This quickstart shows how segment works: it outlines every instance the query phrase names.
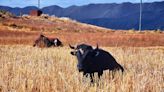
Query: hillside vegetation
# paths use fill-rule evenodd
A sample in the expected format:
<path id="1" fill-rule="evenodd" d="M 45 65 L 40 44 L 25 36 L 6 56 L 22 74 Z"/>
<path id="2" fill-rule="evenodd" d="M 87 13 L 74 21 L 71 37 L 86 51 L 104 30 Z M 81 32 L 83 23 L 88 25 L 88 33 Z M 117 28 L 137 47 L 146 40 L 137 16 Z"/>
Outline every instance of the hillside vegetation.
<path id="1" fill-rule="evenodd" d="M 10 17 L 6 17 L 6 16 L 0 19 L 0 44 L 19 44 L 32 45 L 35 39 L 42 33 L 49 37 L 58 37 L 65 44 L 63 45 L 71 44 L 84 43 L 88 43 L 94 45 L 98 43 L 99 45 L 104 46 L 164 46 L 164 34 L 161 30 L 153 31 L 155 30 L 149 31 L 146 30 L 141 32 L 133 30 L 115 30 L 107 29 L 91 25 L 80 23 L 76 21 L 66 18 L 60 18 L 52 16 L 44 15 L 43 15 L 39 17 L 25 15 L 21 17 L 13 17 L 15 16 Z"/>
<path id="2" fill-rule="evenodd" d="M 8 27 L 6 28 L 10 30 L 14 30 L 18 31 L 20 30 L 27 31 L 31 31 L 48 32 L 57 32 L 61 31 L 68 32 L 96 32 L 109 31 L 111 30 L 107 29 L 91 25 L 77 22 L 68 18 L 64 17 L 63 18 L 59 18 L 54 16 L 50 16 L 43 14 L 43 15 L 39 17 L 33 16 L 24 15 L 21 17 L 10 18 L 6 17 L 1 21 L 1 26 L 6 27 Z"/>

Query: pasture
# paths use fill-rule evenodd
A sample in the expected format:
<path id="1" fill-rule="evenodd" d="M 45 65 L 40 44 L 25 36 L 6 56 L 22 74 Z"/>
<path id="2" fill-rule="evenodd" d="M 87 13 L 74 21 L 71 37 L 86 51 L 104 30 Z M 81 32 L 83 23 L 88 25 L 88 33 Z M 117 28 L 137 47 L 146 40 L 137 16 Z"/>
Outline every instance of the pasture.
<path id="1" fill-rule="evenodd" d="M 114 56 L 118 63 L 119 63 L 125 68 L 125 73 L 121 76 L 121 72 L 117 72 L 113 80 L 109 71 L 105 71 L 101 79 L 91 86 L 89 78 L 83 78 L 82 74 L 78 72 L 76 65 L 78 60 L 70 54 L 71 49 L 67 47 L 53 48 L 38 48 L 30 46 L 24 45 L 0 45 L 0 92 L 164 92 L 164 47 L 103 47 L 103 49 L 108 51 Z M 97 78 L 94 79 L 97 80 Z"/>

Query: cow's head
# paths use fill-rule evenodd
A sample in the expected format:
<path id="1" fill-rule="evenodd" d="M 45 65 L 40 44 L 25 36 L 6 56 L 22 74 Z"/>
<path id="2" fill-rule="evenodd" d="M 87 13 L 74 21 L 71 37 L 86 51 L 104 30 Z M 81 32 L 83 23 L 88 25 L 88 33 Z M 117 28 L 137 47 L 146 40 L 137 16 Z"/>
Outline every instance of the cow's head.
<path id="1" fill-rule="evenodd" d="M 33 45 L 33 47 L 37 46 L 39 43 L 39 42 L 43 41 L 46 37 L 44 35 L 40 34 L 40 35 L 35 41 Z"/>
<path id="2" fill-rule="evenodd" d="M 83 64 L 85 61 L 85 59 L 88 53 L 92 53 L 95 49 L 93 49 L 92 46 L 85 44 L 79 44 L 81 45 L 73 46 L 69 45 L 70 48 L 74 50 L 70 52 L 72 53 L 71 54 L 77 57 L 78 61 L 77 68 L 78 66 L 79 71 L 82 71 L 83 69 Z M 97 48 L 96 49 L 98 49 L 98 45 Z"/>
<path id="3" fill-rule="evenodd" d="M 61 46 L 62 48 L 63 45 L 61 41 L 57 38 L 53 38 L 55 39 L 52 39 L 54 47 L 55 46 L 56 47 Z"/>
<path id="4" fill-rule="evenodd" d="M 79 44 L 81 45 L 73 46 L 69 45 L 70 48 L 74 50 L 70 52 L 72 53 L 71 54 L 76 56 L 77 52 L 79 51 L 82 55 L 88 51 L 93 50 L 92 46 L 85 44 Z"/>

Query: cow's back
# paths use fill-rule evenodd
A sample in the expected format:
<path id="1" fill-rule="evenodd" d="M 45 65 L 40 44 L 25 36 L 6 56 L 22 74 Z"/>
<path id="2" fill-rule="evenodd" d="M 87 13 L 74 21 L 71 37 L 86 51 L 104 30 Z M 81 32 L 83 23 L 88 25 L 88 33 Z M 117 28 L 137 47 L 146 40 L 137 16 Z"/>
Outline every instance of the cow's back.
<path id="1" fill-rule="evenodd" d="M 96 72 L 109 69 L 110 70 L 114 70 L 118 65 L 118 64 L 112 55 L 106 51 L 105 51 L 101 49 L 97 49 L 97 50 L 92 51 L 94 52 L 88 53 L 88 55 L 86 57 L 84 66 L 86 70 L 86 71 L 91 72 Z"/>

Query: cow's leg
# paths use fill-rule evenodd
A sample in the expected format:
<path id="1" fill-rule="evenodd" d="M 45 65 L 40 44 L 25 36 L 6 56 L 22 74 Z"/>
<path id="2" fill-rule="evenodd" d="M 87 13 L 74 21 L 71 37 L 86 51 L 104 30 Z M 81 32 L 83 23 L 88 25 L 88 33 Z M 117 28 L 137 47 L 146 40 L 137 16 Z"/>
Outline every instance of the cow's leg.
<path id="1" fill-rule="evenodd" d="M 88 73 L 84 72 L 83 73 L 83 82 L 86 82 L 85 79 L 86 78 L 88 77 Z"/>
<path id="2" fill-rule="evenodd" d="M 83 72 L 83 77 L 88 77 L 88 74 L 85 72 Z"/>
<path id="3" fill-rule="evenodd" d="M 90 78 L 91 82 L 92 84 L 93 82 L 94 73 L 89 73 Z M 88 77 L 88 73 L 83 72 L 83 77 Z"/>
<path id="4" fill-rule="evenodd" d="M 99 71 L 98 74 L 99 80 L 101 76 L 102 76 L 103 72 L 104 71 Z"/>
<path id="5" fill-rule="evenodd" d="M 109 74 L 110 78 L 109 76 L 110 79 L 114 79 L 115 71 L 113 70 L 109 70 Z"/>
<path id="6" fill-rule="evenodd" d="M 114 79 L 115 74 L 115 70 L 113 71 L 112 72 L 112 79 Z"/>
<path id="7" fill-rule="evenodd" d="M 95 82 L 93 81 L 94 73 L 90 73 L 90 74 L 91 83 Z"/>

